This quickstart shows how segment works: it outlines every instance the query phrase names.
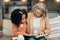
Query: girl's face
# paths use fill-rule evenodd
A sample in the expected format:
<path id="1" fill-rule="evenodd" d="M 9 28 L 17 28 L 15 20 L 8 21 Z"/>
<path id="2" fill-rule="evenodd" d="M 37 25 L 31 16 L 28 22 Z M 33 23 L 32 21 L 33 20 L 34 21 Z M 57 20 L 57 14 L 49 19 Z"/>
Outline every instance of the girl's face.
<path id="1" fill-rule="evenodd" d="M 26 15 L 24 13 L 22 16 L 22 23 L 26 22 Z"/>
<path id="2" fill-rule="evenodd" d="M 34 16 L 36 17 L 40 17 L 42 13 L 42 10 L 41 9 L 38 9 L 34 10 Z"/>

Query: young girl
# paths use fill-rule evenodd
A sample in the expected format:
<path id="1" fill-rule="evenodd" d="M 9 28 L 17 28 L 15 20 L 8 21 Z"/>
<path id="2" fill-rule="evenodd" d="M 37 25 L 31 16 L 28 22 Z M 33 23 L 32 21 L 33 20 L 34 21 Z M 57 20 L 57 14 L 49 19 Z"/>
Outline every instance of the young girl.
<path id="1" fill-rule="evenodd" d="M 12 27 L 12 31 L 14 36 L 17 36 L 21 34 L 23 35 L 26 34 L 26 29 L 27 31 L 26 27 L 27 29 L 27 21 L 26 23 L 27 14 L 26 10 L 22 9 L 23 10 L 19 9 L 15 9 L 11 14 Z"/>

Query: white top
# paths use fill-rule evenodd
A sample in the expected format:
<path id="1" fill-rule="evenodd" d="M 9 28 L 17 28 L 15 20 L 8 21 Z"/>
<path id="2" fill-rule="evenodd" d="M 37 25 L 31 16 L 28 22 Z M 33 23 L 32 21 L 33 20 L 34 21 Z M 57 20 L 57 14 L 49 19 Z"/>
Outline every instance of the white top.
<path id="1" fill-rule="evenodd" d="M 38 18 L 34 17 L 33 24 L 33 33 L 34 35 L 38 35 L 40 26 L 40 22 L 41 18 Z"/>

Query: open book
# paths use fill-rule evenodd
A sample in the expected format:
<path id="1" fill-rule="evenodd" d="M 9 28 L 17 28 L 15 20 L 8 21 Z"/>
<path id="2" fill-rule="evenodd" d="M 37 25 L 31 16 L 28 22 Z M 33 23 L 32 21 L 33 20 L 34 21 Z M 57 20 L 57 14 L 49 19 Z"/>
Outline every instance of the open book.
<path id="1" fill-rule="evenodd" d="M 48 35 L 49 35 L 49 34 L 37 35 L 32 35 L 34 36 L 26 34 L 25 35 L 25 36 L 30 37 L 37 37 L 35 38 L 43 37 L 44 35 L 44 37 Z"/>
<path id="2" fill-rule="evenodd" d="M 44 34 L 42 35 L 41 35 L 36 36 L 36 38 L 42 37 L 45 36 L 44 37 L 50 34 Z"/>
<path id="3" fill-rule="evenodd" d="M 23 38 L 24 36 L 28 38 L 28 37 L 32 37 L 37 38 L 44 37 L 48 35 L 49 35 L 49 34 L 37 35 L 38 36 L 34 35 L 34 36 L 27 34 L 26 34 L 22 37 L 23 36 L 15 37 L 11 38 L 14 40 L 17 40 L 19 38 Z"/>

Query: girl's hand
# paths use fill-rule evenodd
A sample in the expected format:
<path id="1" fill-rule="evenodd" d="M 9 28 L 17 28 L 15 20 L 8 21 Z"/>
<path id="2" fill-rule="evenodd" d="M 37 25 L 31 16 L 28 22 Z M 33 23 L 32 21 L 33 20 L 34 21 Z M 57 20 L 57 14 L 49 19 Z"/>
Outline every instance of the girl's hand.
<path id="1" fill-rule="evenodd" d="M 24 32 L 20 32 L 20 34 L 25 35 L 23 34 L 27 34 Z"/>
<path id="2" fill-rule="evenodd" d="M 33 36 L 33 34 L 31 33 L 28 35 Z"/>

